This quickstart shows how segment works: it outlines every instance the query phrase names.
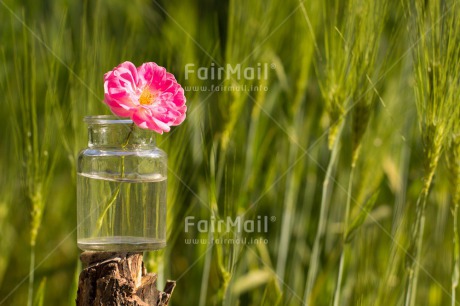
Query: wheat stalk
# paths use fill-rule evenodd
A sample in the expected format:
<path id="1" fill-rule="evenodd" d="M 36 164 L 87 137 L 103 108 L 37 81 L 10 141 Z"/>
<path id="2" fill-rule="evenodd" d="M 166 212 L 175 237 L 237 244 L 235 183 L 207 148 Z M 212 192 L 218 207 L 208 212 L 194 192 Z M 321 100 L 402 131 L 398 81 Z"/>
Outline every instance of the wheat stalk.
<path id="1" fill-rule="evenodd" d="M 340 257 L 336 288 L 334 295 L 334 306 L 340 305 L 342 280 L 344 271 L 346 256 L 345 250 L 346 246 L 345 242 L 349 224 L 349 218 L 352 195 L 353 179 L 356 163 L 359 157 L 362 139 L 367 128 L 374 106 L 376 98 L 376 91 L 373 83 L 369 80 L 376 70 L 375 63 L 379 49 L 380 37 L 382 33 L 386 16 L 386 2 L 373 2 L 357 0 L 349 2 L 349 28 L 351 28 L 353 41 L 351 45 L 351 53 L 350 76 L 353 83 L 357 85 L 352 93 L 353 100 L 352 117 L 352 154 L 351 167 L 347 192 L 347 198 L 343 223 L 343 244 Z"/>
<path id="2" fill-rule="evenodd" d="M 408 260 L 408 282 L 407 286 L 405 304 L 411 306 L 415 305 L 417 287 L 425 221 L 425 208 L 431 184 L 443 149 L 453 129 L 453 124 L 458 117 L 460 109 L 458 102 L 459 73 L 460 69 L 460 24 L 459 17 L 460 7 L 456 1 L 434 2 L 428 2 L 417 0 L 415 6 L 414 18 L 417 28 L 416 39 L 417 45 L 414 51 L 416 81 L 416 102 L 423 143 L 424 155 L 424 166 L 423 184 L 416 207 L 416 219 L 412 229 Z"/>

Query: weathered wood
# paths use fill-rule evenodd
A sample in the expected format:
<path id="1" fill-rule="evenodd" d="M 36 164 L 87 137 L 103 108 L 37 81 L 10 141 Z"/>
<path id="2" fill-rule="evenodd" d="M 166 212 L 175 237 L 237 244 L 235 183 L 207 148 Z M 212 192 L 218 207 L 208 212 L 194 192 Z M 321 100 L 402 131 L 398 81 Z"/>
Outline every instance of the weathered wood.
<path id="1" fill-rule="evenodd" d="M 83 252 L 80 257 L 83 264 L 84 268 L 79 277 L 79 285 L 76 302 L 77 306 L 146 306 L 150 305 L 157 306 L 167 306 L 176 284 L 174 281 L 167 281 L 164 292 L 159 291 L 156 287 L 157 275 L 154 273 L 147 273 L 143 263 L 143 253 L 92 252 Z"/>

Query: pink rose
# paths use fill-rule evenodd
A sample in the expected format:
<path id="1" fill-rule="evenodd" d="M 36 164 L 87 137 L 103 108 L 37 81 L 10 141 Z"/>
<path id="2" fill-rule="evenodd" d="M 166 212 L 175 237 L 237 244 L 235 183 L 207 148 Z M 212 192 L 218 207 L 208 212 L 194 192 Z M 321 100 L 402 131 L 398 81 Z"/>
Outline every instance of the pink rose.
<path id="1" fill-rule="evenodd" d="M 176 126 L 182 123 L 186 116 L 187 107 L 183 89 L 172 74 L 167 72 L 166 69 L 152 62 L 145 63 L 137 68 L 128 60 L 104 75 L 104 103 L 108 105 L 114 114 L 121 117 L 130 117 L 140 128 L 149 129 L 161 134 L 170 131 L 170 126 Z"/>

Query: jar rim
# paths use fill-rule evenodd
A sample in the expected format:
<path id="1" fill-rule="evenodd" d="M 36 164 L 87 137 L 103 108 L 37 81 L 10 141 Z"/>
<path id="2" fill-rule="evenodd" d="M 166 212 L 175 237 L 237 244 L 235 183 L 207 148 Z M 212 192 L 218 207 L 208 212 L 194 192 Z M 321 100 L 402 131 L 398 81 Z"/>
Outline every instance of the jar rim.
<path id="1" fill-rule="evenodd" d="M 130 119 L 125 117 L 120 117 L 113 115 L 94 115 L 90 116 L 85 116 L 84 118 L 84 122 L 88 124 L 130 124 L 134 122 Z"/>

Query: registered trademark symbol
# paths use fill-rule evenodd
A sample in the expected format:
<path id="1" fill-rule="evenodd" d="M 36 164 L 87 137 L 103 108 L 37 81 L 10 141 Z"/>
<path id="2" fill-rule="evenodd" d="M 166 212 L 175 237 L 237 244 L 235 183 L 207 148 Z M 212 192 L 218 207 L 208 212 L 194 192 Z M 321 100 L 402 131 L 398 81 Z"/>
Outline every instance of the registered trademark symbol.
<path id="1" fill-rule="evenodd" d="M 276 64 L 272 63 L 270 66 L 270 68 L 274 70 L 275 68 L 276 70 Z M 275 219 L 276 219 L 276 218 L 275 217 Z"/>
<path id="2" fill-rule="evenodd" d="M 271 222 L 275 222 L 276 221 L 276 217 L 275 216 L 271 216 L 270 219 Z"/>

